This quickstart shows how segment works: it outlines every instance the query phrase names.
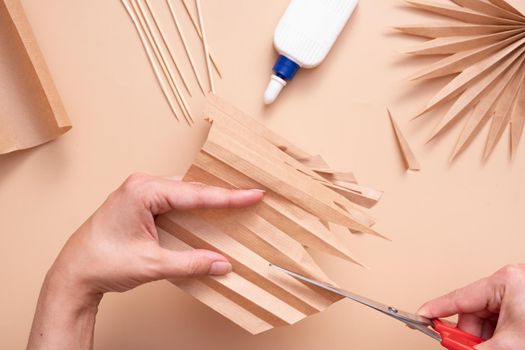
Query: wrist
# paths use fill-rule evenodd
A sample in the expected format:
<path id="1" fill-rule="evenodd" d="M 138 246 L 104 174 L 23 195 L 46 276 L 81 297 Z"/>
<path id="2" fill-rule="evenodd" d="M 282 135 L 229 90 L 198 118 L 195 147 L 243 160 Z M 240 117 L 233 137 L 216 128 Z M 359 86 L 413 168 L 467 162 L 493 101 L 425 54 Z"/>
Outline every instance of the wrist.
<path id="1" fill-rule="evenodd" d="M 102 298 L 102 293 L 94 293 L 89 287 L 85 285 L 74 276 L 66 269 L 62 269 L 55 265 L 53 265 L 46 275 L 42 289 L 43 294 L 45 294 L 48 299 L 51 299 L 69 309 L 69 311 L 75 313 L 96 312 Z"/>
<path id="2" fill-rule="evenodd" d="M 102 295 L 89 293 L 87 289 L 78 284 L 54 266 L 47 274 L 41 290 L 29 339 L 27 349 L 33 350 L 48 349 L 64 350 L 69 349 L 93 349 L 93 334 L 97 311 Z"/>

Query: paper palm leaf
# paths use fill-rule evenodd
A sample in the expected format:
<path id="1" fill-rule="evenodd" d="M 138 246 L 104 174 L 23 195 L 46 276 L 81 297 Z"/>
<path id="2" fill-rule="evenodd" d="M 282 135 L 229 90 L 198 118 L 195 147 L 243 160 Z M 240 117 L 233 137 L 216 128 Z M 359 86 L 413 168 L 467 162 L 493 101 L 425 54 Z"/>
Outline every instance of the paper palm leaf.
<path id="1" fill-rule="evenodd" d="M 360 206 L 369 207 L 378 202 L 381 192 L 357 184 L 352 174 L 337 172 L 330 169 L 320 156 L 312 156 L 299 149 L 254 120 L 216 98 L 211 96 L 205 114 L 211 125 L 208 138 L 185 177 L 186 181 L 194 181 L 229 188 L 261 188 L 267 190 L 264 199 L 258 205 L 245 209 L 199 210 L 184 213 L 176 211 L 161 216 L 156 220 L 162 245 L 173 250 L 180 250 L 204 248 L 218 251 L 228 257 L 233 266 L 233 272 L 228 275 L 173 282 L 186 292 L 252 333 L 259 333 L 277 326 L 292 324 L 312 314 L 323 310 L 340 298 L 317 288 L 312 288 L 270 267 L 269 263 L 277 264 L 324 281 L 329 281 L 323 271 L 311 257 L 306 247 L 321 250 L 349 261 L 356 262 L 345 241 L 351 233 L 347 230 L 342 234 L 334 234 L 333 230 L 345 227 L 355 231 L 378 235 L 371 227 L 373 221 Z"/>
<path id="2" fill-rule="evenodd" d="M 525 121 L 525 88 L 523 82 L 525 71 L 525 0 L 442 0 L 438 2 L 419 0 L 406 0 L 407 4 L 414 8 L 446 18 L 448 23 L 401 26 L 396 29 L 408 34 L 430 39 L 407 52 L 413 55 L 437 55 L 441 56 L 432 64 L 410 78 L 422 81 L 440 77 L 451 76 L 450 82 L 437 93 L 423 108 L 418 117 L 441 106 L 451 105 L 432 134 L 431 139 L 446 131 L 451 124 L 464 119 L 464 126 L 453 153 L 453 158 L 463 151 L 485 123 L 491 121 L 489 133 L 484 152 L 484 159 L 490 155 L 507 127 L 510 125 L 511 151 L 515 155 L 522 134 Z"/>

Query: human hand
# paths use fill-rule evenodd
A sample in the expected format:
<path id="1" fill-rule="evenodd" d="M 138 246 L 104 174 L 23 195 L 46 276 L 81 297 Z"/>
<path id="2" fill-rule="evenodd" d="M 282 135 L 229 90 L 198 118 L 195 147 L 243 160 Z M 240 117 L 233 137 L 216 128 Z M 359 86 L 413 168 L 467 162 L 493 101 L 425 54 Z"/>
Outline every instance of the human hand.
<path id="1" fill-rule="evenodd" d="M 91 349 L 93 339 L 93 328 L 98 305 L 105 292 L 123 292 L 154 280 L 184 278 L 205 275 L 222 275 L 231 271 L 231 264 L 220 254 L 205 250 L 195 250 L 184 252 L 176 252 L 160 247 L 154 216 L 173 210 L 188 210 L 198 208 L 244 207 L 258 202 L 265 193 L 259 190 L 232 190 L 144 175 L 131 175 L 68 240 L 47 275 L 41 292 L 29 341 L 28 349 Z"/>
<path id="2" fill-rule="evenodd" d="M 459 315 L 458 327 L 464 331 L 489 340 L 477 346 L 477 350 L 518 350 L 525 349 L 525 265 L 508 265 L 491 276 L 480 280 L 470 285 L 429 302 L 423 305 L 417 313 L 431 319 Z"/>

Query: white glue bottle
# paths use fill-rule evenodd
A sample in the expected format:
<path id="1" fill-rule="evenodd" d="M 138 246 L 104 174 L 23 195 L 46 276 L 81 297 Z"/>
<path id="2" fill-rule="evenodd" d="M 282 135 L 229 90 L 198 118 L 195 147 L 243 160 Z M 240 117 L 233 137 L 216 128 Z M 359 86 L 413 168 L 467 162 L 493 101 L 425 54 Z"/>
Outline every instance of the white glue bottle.
<path id="1" fill-rule="evenodd" d="M 357 5 L 358 0 L 292 0 L 277 26 L 274 36 L 274 44 L 279 56 L 273 68 L 274 73 L 264 95 L 265 104 L 273 103 L 283 88 L 295 75 L 299 68 L 314 68 L 323 61 L 332 47 Z"/>

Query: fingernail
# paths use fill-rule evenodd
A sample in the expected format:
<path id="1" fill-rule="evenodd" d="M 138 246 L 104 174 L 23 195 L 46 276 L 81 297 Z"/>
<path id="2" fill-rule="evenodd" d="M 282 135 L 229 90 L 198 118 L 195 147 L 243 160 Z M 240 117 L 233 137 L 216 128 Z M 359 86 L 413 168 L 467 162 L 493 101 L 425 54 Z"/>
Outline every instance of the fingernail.
<path id="1" fill-rule="evenodd" d="M 224 275 L 232 271 L 232 265 L 228 262 L 222 261 L 218 261 L 212 263 L 208 272 L 209 275 Z"/>
<path id="2" fill-rule="evenodd" d="M 262 194 L 266 193 L 266 191 L 261 189 L 251 189 L 250 191 L 258 193 L 264 193 Z"/>

